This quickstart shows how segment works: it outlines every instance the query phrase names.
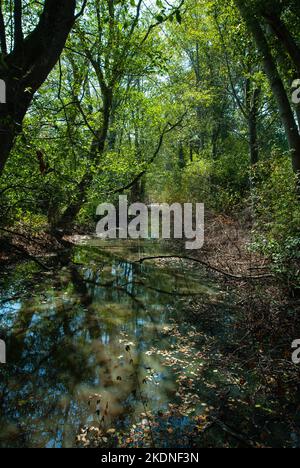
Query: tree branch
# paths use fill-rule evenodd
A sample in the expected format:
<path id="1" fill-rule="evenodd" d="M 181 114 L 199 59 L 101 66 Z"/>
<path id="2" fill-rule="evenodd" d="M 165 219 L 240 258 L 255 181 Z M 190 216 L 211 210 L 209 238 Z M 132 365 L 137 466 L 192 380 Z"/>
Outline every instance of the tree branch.
<path id="1" fill-rule="evenodd" d="M 211 270 L 228 277 L 233 279 L 244 280 L 258 280 L 263 279 L 274 278 L 274 275 L 270 274 L 253 276 L 236 275 L 217 268 L 202 260 L 187 256 L 181 256 L 177 255 L 167 256 L 162 255 L 160 256 L 153 256 L 145 257 L 135 262 L 136 263 L 142 263 L 149 260 L 164 259 L 170 259 L 168 260 L 178 259 L 190 261 L 200 264 Z"/>
<path id="2" fill-rule="evenodd" d="M 14 0 L 14 42 L 15 48 L 18 48 L 22 46 L 24 37 L 23 38 L 22 21 L 22 0 Z"/>
<path id="3" fill-rule="evenodd" d="M 174 8 L 172 12 L 164 17 L 163 20 L 157 21 L 157 22 L 150 25 L 147 32 L 142 40 L 141 44 L 144 44 L 148 38 L 152 31 L 154 29 L 167 21 L 176 14 L 176 12 L 180 13 L 180 10 L 184 4 L 186 0 L 182 0 L 178 6 L 179 7 Z"/>
<path id="4" fill-rule="evenodd" d="M 85 9 L 87 5 L 88 0 L 84 0 L 81 8 L 78 14 L 75 15 L 75 20 L 76 20 L 81 16 L 84 14 Z"/>

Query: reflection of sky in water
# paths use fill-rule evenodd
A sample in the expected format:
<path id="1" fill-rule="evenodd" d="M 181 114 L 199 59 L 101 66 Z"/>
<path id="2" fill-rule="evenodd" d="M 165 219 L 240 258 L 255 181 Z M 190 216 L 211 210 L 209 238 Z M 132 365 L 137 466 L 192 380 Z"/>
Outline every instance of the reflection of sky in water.
<path id="1" fill-rule="evenodd" d="M 19 301 L 15 302 L 8 303 L 10 304 L 8 305 L 4 305 L 0 307 L 0 328 L 4 328 L 3 329 L 12 327 L 17 316 L 23 304 Z"/>

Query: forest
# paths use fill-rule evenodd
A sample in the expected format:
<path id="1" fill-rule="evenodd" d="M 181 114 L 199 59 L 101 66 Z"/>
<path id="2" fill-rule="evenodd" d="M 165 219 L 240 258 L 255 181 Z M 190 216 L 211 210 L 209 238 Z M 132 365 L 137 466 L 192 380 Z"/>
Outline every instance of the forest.
<path id="1" fill-rule="evenodd" d="M 0 0 L 0 448 L 92 448 L 104 450 L 147 448 L 197 451 L 202 448 L 300 448 L 300 2 L 294 0 Z M 149 217 L 140 221 L 144 207 L 150 207 Z M 125 219 L 112 208 L 127 210 Z M 106 224 L 101 217 L 112 209 Z M 159 226 L 169 220 L 170 230 Z M 108 227 L 99 236 L 99 225 Z M 133 212 L 141 217 L 133 221 Z"/>

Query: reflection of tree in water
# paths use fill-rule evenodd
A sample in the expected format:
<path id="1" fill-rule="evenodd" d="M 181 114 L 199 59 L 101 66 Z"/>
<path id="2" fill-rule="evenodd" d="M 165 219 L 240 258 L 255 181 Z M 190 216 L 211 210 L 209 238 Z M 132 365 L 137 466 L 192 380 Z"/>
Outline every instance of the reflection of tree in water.
<path id="1" fill-rule="evenodd" d="M 109 403 L 108 419 L 127 415 L 134 410 L 139 392 L 139 382 L 144 378 L 143 351 L 150 346 L 153 339 L 153 326 L 164 322 L 164 315 L 158 305 L 162 301 L 158 294 L 134 282 L 136 278 L 144 275 L 143 267 L 125 262 L 114 262 L 111 269 L 105 263 L 101 267 L 84 269 L 74 265 L 58 279 L 49 281 L 53 289 L 24 301 L 16 315 L 7 343 L 11 363 L 1 373 L 0 391 L 1 407 L 1 425 L 7 432 L 0 434 L 0 441 L 11 446 L 54 446 L 73 445 L 73 435 L 80 425 L 84 424 L 94 411 L 86 403 L 89 394 L 96 391 L 102 394 L 104 404 Z M 127 339 L 135 344 L 134 362 L 130 362 L 129 356 L 125 349 Z"/>
<path id="2" fill-rule="evenodd" d="M 141 266 L 125 262 L 115 262 L 112 266 L 110 279 L 103 284 L 98 271 L 94 273 L 87 269 L 83 275 L 74 268 L 72 274 L 77 293 L 80 293 L 81 302 L 88 310 L 86 328 L 90 330 L 90 335 L 94 340 L 94 354 L 97 358 L 96 366 L 99 379 L 102 389 L 103 405 L 109 402 L 109 415 L 121 417 L 128 414 L 136 404 L 136 397 L 142 398 L 140 384 L 145 376 L 145 367 L 143 363 L 144 357 L 143 353 L 145 349 L 151 342 L 153 335 L 153 325 L 149 336 L 145 336 L 146 322 L 156 325 L 150 309 L 137 296 L 141 293 L 135 285 L 134 280 L 141 272 Z M 128 350 L 126 351 L 128 341 L 133 341 L 135 345 L 134 361 Z M 101 329 L 102 340 L 97 340 L 100 327 Z M 120 340 L 122 333 L 126 334 L 126 339 Z M 103 312 L 110 316 L 103 319 Z M 142 297 L 146 294 L 144 290 Z"/>
<path id="3" fill-rule="evenodd" d="M 26 445 L 25 440 L 29 437 L 38 440 L 40 444 L 44 445 L 51 440 L 60 443 L 62 436 L 61 429 L 63 417 L 69 406 L 66 395 L 73 395 L 78 383 L 91 378 L 92 370 L 87 364 L 83 347 L 73 338 L 73 334 L 76 330 L 76 325 L 71 322 L 80 318 L 73 315 L 73 306 L 65 302 L 58 304 L 54 303 L 46 310 L 39 310 L 39 306 L 34 304 L 34 300 L 25 301 L 19 312 L 8 342 L 10 362 L 7 369 L 5 379 L 0 383 L 2 412 L 1 417 L 6 422 L 1 425 L 11 431 L 13 445 Z M 73 401 L 69 411 L 76 413 L 76 401 Z M 11 428 L 7 425 L 11 421 Z"/>

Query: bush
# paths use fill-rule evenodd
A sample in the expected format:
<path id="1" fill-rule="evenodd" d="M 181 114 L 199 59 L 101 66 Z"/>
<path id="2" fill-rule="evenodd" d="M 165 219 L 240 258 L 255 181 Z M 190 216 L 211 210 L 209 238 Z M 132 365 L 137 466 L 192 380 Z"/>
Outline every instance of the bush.
<path id="1" fill-rule="evenodd" d="M 256 171 L 255 177 L 257 184 L 254 195 L 255 202 L 256 220 L 255 232 L 256 236 L 255 241 L 251 247 L 255 250 L 260 251 L 271 259 L 274 271 L 283 279 L 292 290 L 300 290 L 299 272 L 300 254 L 300 203 L 296 191 L 296 177 L 292 171 L 290 161 L 286 154 L 284 155 L 275 155 L 272 163 L 266 162 L 259 164 Z"/>

